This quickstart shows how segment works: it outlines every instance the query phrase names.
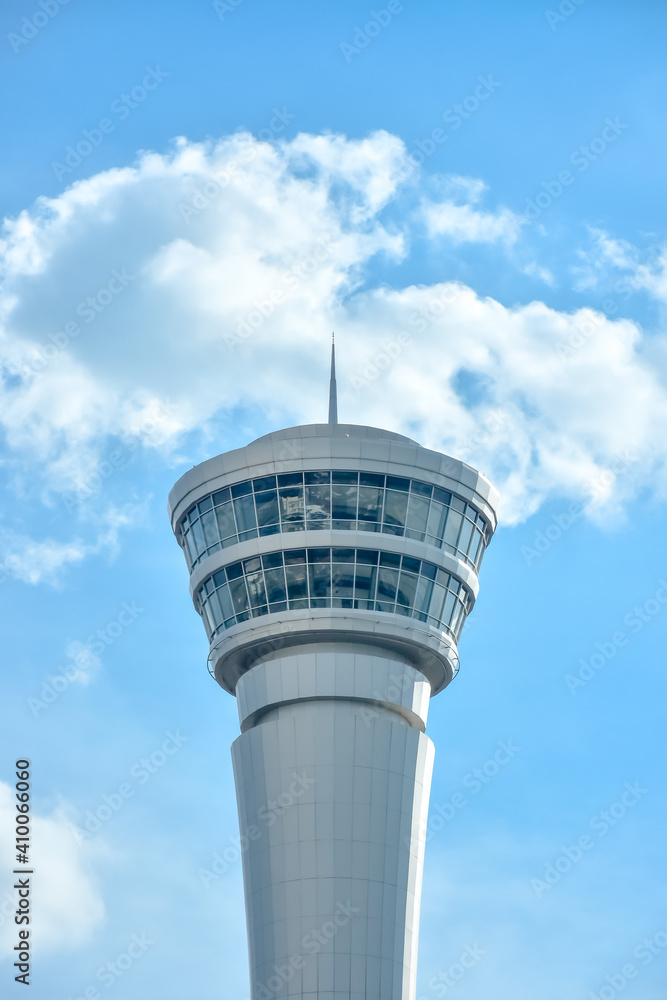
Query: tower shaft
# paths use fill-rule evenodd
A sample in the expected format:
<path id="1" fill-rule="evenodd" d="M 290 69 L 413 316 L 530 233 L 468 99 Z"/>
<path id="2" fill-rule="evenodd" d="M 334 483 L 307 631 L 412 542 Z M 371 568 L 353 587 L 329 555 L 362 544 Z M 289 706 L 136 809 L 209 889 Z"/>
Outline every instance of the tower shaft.
<path id="1" fill-rule="evenodd" d="M 414 667 L 386 650 L 362 644 L 321 643 L 271 652 L 238 681 L 237 696 L 243 732 L 232 749 L 242 839 L 253 1000 L 279 995 L 288 999 L 343 997 L 350 1000 L 406 1000 L 415 996 L 417 944 L 425 826 L 433 759 L 433 745 L 423 732 L 431 686 Z"/>

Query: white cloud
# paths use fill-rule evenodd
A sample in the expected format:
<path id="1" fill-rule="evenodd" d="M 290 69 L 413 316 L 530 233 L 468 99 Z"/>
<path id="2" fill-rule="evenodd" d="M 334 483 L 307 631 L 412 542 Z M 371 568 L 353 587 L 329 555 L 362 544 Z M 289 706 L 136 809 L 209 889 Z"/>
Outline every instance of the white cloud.
<path id="1" fill-rule="evenodd" d="M 565 314 L 538 302 L 509 307 L 455 283 L 389 289 L 365 285 L 375 254 L 399 258 L 409 252 L 410 222 L 384 224 L 381 209 L 393 200 L 410 167 L 402 142 L 382 131 L 358 142 L 339 136 L 303 136 L 273 146 L 240 134 L 209 145 L 179 140 L 170 155 L 144 154 L 135 166 L 90 177 L 54 199 L 43 199 L 6 227 L 1 266 L 5 281 L 0 310 L 5 367 L 0 396 L 0 420 L 8 443 L 6 469 L 29 468 L 38 491 L 69 491 L 88 482 L 109 436 L 155 448 L 172 449 L 187 430 L 203 427 L 214 414 L 244 405 L 261 408 L 276 425 L 325 418 L 327 340 L 333 328 L 339 343 L 341 414 L 352 421 L 396 428 L 477 464 L 502 490 L 506 521 L 528 517 L 547 497 L 587 498 L 591 515 L 610 514 L 665 467 L 667 394 L 658 369 L 647 364 L 643 337 L 638 325 L 586 310 Z M 486 188 L 477 178 L 444 178 L 440 204 L 422 202 L 432 232 L 446 231 L 456 239 L 512 242 L 519 234 L 519 219 L 506 209 L 486 213 L 477 208 Z M 92 537 L 70 542 L 17 542 L 4 562 L 14 574 L 33 582 L 115 544 L 119 527 L 91 523 Z M 404 332 L 412 338 L 390 366 L 367 378 L 377 356 Z M 616 470 L 606 488 L 591 489 L 607 470 Z"/>
<path id="2" fill-rule="evenodd" d="M 120 531 L 141 519 L 145 512 L 145 504 L 126 504 L 121 510 L 111 506 L 101 515 L 90 518 L 98 530 L 97 537 L 89 543 L 79 538 L 65 542 L 49 539 L 38 541 L 24 534 L 19 534 L 7 529 L 0 531 L 0 545 L 2 549 L 0 560 L 0 577 L 10 576 L 29 584 L 46 583 L 57 586 L 63 573 L 67 568 L 80 563 L 88 556 L 106 553 L 112 558 L 118 551 Z"/>
<path id="3" fill-rule="evenodd" d="M 65 950 L 74 950 L 89 941 L 104 919 L 105 912 L 103 899 L 92 871 L 93 863 L 92 849 L 86 844 L 78 845 L 72 833 L 72 826 L 66 814 L 66 806 L 46 815 L 33 812 L 30 861 L 38 874 L 32 898 L 31 919 L 31 939 L 37 954 Z M 21 866 L 15 863 L 14 832 L 15 808 L 14 789 L 0 781 L 0 853 L 5 871 Z M 0 956 L 10 957 L 17 940 L 14 920 L 17 892 L 12 888 L 14 877 L 4 877 L 0 897 Z"/>
<path id="4" fill-rule="evenodd" d="M 667 246 L 664 241 L 655 242 L 643 250 L 628 241 L 614 238 L 603 230 L 591 227 L 589 231 L 592 243 L 588 250 L 579 250 L 578 256 L 581 263 L 572 269 L 577 276 L 576 285 L 577 290 L 584 291 L 616 277 L 613 288 L 623 303 L 633 292 L 642 291 L 663 304 L 667 304 Z"/>
<path id="5" fill-rule="evenodd" d="M 533 261 L 527 264 L 523 269 L 523 273 L 538 280 L 542 281 L 550 287 L 554 287 L 556 284 L 556 280 L 552 271 L 548 268 L 541 266 L 537 262 Z"/>
<path id="6" fill-rule="evenodd" d="M 66 649 L 66 656 L 74 662 L 74 668 L 68 668 L 67 677 L 70 682 L 79 683 L 85 686 L 89 684 L 94 675 L 102 669 L 102 661 L 89 645 L 76 640 L 68 642 Z"/>
<path id="7" fill-rule="evenodd" d="M 450 176 L 443 179 L 441 186 L 449 197 L 437 202 L 425 199 L 422 204 L 422 216 L 430 236 L 446 236 L 455 243 L 472 242 L 513 244 L 518 238 L 523 222 L 520 216 L 505 207 L 495 212 L 479 211 L 476 206 L 488 188 L 481 179 L 456 176 Z"/>

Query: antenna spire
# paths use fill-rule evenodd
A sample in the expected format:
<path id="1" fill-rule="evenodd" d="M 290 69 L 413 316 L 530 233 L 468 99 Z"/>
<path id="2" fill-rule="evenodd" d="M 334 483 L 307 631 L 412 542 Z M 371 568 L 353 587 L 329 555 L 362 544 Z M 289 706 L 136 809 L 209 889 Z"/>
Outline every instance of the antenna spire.
<path id="1" fill-rule="evenodd" d="M 329 396 L 329 401 L 328 424 L 333 425 L 338 424 L 337 403 L 337 389 L 335 369 L 335 343 L 334 334 L 332 331 L 331 360 L 330 389 Z"/>

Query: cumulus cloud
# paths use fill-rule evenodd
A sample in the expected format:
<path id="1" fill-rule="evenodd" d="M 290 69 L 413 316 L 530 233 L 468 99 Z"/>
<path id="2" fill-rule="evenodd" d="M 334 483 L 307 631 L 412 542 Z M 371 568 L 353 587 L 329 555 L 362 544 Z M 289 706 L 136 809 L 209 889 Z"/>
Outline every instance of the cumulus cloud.
<path id="1" fill-rule="evenodd" d="M 452 282 L 396 288 L 373 286 L 373 261 L 378 255 L 396 261 L 408 255 L 415 212 L 404 212 L 401 224 L 384 210 L 399 200 L 412 169 L 401 140 L 381 131 L 360 141 L 325 134 L 269 144 L 242 133 L 206 145 L 179 140 L 168 154 L 144 153 L 134 166 L 94 175 L 52 199 L 42 199 L 5 226 L 0 266 L 4 281 L 0 317 L 4 364 L 0 394 L 0 421 L 7 445 L 5 467 L 26 488 L 16 469 L 29 466 L 41 490 L 66 492 L 87 487 L 109 437 L 139 447 L 174 449 L 187 432 L 241 406 L 262 410 L 274 425 L 324 419 L 327 338 L 334 328 L 339 342 L 341 414 L 354 422 L 392 427 L 478 465 L 501 489 L 505 521 L 525 519 L 550 497 L 585 499 L 592 516 L 609 516 L 664 466 L 667 394 L 658 370 L 647 363 L 644 338 L 637 324 L 585 309 L 565 314 L 538 302 L 514 306 L 478 296 L 472 288 Z M 443 178 L 438 203 L 423 200 L 414 174 L 409 185 L 432 234 L 447 233 L 452 239 L 510 243 L 520 237 L 520 222 L 509 210 L 481 211 L 484 183 L 472 178 Z M 103 547 L 107 528 L 80 542 L 44 542 L 44 566 L 70 566 Z M 28 542 L 4 563 L 21 578 L 36 581 Z"/>
<path id="2" fill-rule="evenodd" d="M 591 244 L 589 248 L 578 252 L 579 264 L 572 269 L 577 277 L 576 288 L 581 291 L 596 287 L 602 282 L 613 280 L 613 289 L 624 303 L 634 292 L 643 291 L 663 305 L 667 303 L 667 245 L 663 242 L 653 242 L 647 249 L 641 249 L 629 241 L 615 238 L 603 230 L 590 227 Z"/>
<path id="3" fill-rule="evenodd" d="M 82 562 L 88 556 L 104 553 L 112 557 L 118 551 L 120 530 L 136 522 L 143 516 L 145 508 L 144 504 L 126 504 L 122 510 L 111 506 L 102 514 L 91 518 L 98 527 L 104 527 L 90 543 L 79 538 L 64 543 L 53 539 L 36 540 L 29 536 L 5 529 L 0 532 L 0 579 L 12 577 L 28 584 L 46 583 L 57 586 L 65 569 Z"/>
<path id="4" fill-rule="evenodd" d="M 445 236 L 455 243 L 503 243 L 510 245 L 517 241 L 523 222 L 521 217 L 507 208 L 501 208 L 495 212 L 481 211 L 477 207 L 488 187 L 480 179 L 456 176 L 445 178 L 442 185 L 449 196 L 439 201 L 424 199 L 422 206 L 422 216 L 430 236 Z"/>
<path id="5" fill-rule="evenodd" d="M 543 282 L 550 287 L 554 287 L 557 283 L 554 274 L 550 269 L 540 265 L 536 261 L 532 261 L 523 267 L 523 272 L 527 275 Z"/>
<path id="6" fill-rule="evenodd" d="M 39 874 L 39 884 L 34 896 L 31 918 L 32 940 L 38 953 L 76 949 L 87 942 L 104 920 L 105 908 L 93 871 L 93 859 L 87 844 L 78 845 L 72 833 L 72 825 L 67 816 L 67 808 L 63 806 L 47 815 L 33 814 L 32 822 L 31 857 L 32 865 Z M 15 806 L 14 789 L 0 781 L 0 854 L 5 872 L 15 867 L 14 828 Z M 10 957 L 17 941 L 14 914 L 16 907 L 16 890 L 12 889 L 13 877 L 5 877 L 0 896 L 0 956 Z"/>

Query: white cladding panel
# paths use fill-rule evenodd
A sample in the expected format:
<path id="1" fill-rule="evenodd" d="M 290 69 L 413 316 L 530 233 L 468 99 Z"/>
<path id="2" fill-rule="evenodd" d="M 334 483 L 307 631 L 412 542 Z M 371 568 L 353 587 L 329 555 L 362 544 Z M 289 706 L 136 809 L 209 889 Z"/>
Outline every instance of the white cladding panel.
<path id="1" fill-rule="evenodd" d="M 432 686 L 420 671 L 394 654 L 366 645 L 361 646 L 342 642 L 322 642 L 300 646 L 257 662 L 238 682 L 235 690 L 241 728 L 245 730 L 263 718 L 270 710 L 300 700 L 309 702 L 315 699 L 340 698 L 364 704 L 366 717 L 371 718 L 378 708 L 390 709 L 400 714 L 410 724 L 424 731 L 426 724 Z"/>
<path id="2" fill-rule="evenodd" d="M 232 747 L 242 837 L 246 848 L 243 857 L 253 1000 L 265 1000 L 276 995 L 296 1000 L 415 1000 L 416 964 L 424 840 L 418 835 L 426 823 L 434 750 L 429 739 L 397 712 L 384 710 L 369 714 L 363 702 L 333 699 L 290 704 L 273 710 L 239 738 Z"/>

